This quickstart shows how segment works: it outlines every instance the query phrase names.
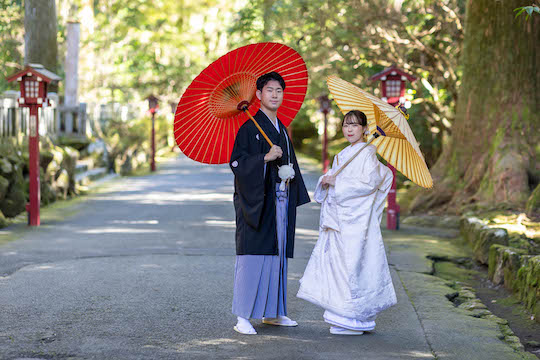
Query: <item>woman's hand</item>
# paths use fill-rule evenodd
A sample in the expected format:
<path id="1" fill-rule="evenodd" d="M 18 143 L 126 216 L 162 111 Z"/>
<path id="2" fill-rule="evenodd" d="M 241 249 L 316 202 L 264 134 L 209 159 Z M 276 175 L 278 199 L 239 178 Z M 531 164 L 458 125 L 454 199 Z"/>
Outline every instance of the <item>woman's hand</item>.
<path id="1" fill-rule="evenodd" d="M 321 179 L 321 183 L 323 187 L 323 188 L 327 188 L 329 186 L 335 186 L 336 176 L 332 175 L 326 175 Z"/>

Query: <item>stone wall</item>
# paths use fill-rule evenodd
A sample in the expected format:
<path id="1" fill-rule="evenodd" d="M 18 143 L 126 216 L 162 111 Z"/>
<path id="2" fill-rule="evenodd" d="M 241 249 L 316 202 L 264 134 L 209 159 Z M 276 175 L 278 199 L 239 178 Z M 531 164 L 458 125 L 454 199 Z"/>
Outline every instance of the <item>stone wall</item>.
<path id="1" fill-rule="evenodd" d="M 28 145 L 24 142 L 21 147 L 6 139 L 0 143 L 0 228 L 8 225 L 7 218 L 12 218 L 25 211 L 25 206 L 28 200 L 28 181 L 27 177 L 28 171 Z M 56 146 L 46 138 L 42 138 L 40 154 L 40 182 L 41 202 L 42 206 L 60 199 L 76 194 L 75 179 L 75 166 L 80 153 L 73 148 Z"/>
<path id="2" fill-rule="evenodd" d="M 483 220 L 473 217 L 462 217 L 460 224 L 461 235 L 470 243 L 474 253 L 474 259 L 480 263 L 488 266 L 488 274 L 491 281 L 496 285 L 503 285 L 508 289 L 514 292 L 523 303 L 533 314 L 536 320 L 540 323 L 540 244 L 519 234 L 509 234 L 506 229 L 494 227 L 486 224 Z"/>

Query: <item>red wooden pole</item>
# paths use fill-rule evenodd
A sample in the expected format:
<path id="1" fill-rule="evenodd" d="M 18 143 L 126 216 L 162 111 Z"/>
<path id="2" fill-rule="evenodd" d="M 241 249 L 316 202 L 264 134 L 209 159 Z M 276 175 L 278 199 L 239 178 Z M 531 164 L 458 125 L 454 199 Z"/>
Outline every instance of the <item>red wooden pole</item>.
<path id="1" fill-rule="evenodd" d="M 39 128 L 38 109 L 38 105 L 32 105 L 29 107 L 30 111 L 29 132 L 29 195 L 30 201 L 27 207 L 29 219 L 29 226 L 40 226 L 40 183 L 39 160 Z"/>
<path id="2" fill-rule="evenodd" d="M 393 180 L 392 185 L 387 198 L 388 203 L 387 212 L 387 229 L 392 230 L 399 230 L 399 216 L 400 208 L 396 200 L 396 191 L 397 187 L 396 182 L 396 169 L 392 165 L 388 164 L 386 165 L 391 169 L 393 176 Z"/>
<path id="3" fill-rule="evenodd" d="M 152 124 L 151 143 L 152 148 L 151 161 L 151 171 L 154 172 L 156 171 L 155 158 L 155 112 L 152 112 Z"/>
<path id="4" fill-rule="evenodd" d="M 327 146 L 328 148 L 327 133 L 327 112 L 325 111 L 323 112 L 324 116 L 324 132 L 323 136 L 322 153 L 323 173 L 326 173 L 328 170 L 329 162 L 328 155 L 328 151 Z"/>

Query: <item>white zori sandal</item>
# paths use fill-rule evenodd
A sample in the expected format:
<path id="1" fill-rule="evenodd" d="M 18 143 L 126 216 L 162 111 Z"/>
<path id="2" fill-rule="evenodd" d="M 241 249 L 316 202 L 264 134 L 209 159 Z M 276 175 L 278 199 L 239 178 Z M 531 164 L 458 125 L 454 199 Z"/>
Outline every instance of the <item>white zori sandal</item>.
<path id="1" fill-rule="evenodd" d="M 241 334 L 248 335 L 256 335 L 257 333 L 249 321 L 250 320 L 241 317 L 237 317 L 238 321 L 236 325 L 233 328 L 235 331 Z"/>
<path id="2" fill-rule="evenodd" d="M 265 324 L 273 325 L 277 326 L 294 327 L 298 326 L 298 324 L 296 321 L 292 320 L 286 316 L 280 316 L 276 318 L 263 318 L 262 322 Z"/>
<path id="3" fill-rule="evenodd" d="M 351 330 L 335 326 L 333 326 L 330 328 L 330 332 L 331 334 L 340 335 L 361 335 L 365 332 L 361 331 Z"/>

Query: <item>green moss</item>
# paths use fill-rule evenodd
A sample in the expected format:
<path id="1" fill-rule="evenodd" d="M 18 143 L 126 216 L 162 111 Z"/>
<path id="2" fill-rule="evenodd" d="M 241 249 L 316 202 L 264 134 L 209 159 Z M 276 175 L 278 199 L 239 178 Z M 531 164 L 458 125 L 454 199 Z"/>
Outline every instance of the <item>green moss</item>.
<path id="1" fill-rule="evenodd" d="M 498 244 L 496 244 L 491 246 L 489 250 L 488 269 L 488 276 L 493 282 L 493 277 L 494 277 L 497 266 L 498 255 L 500 250 L 500 249 L 505 246 Z"/>
<path id="2" fill-rule="evenodd" d="M 434 264 L 435 275 L 446 280 L 455 280 L 460 282 L 464 284 L 472 284 L 472 279 L 478 272 L 474 270 L 468 269 L 463 268 L 456 264 L 452 262 L 445 261 L 441 261 Z"/>
<path id="3" fill-rule="evenodd" d="M 8 190 L 9 185 L 9 181 L 5 178 L 0 175 L 0 201 L 2 201 L 6 195 Z"/>
<path id="4" fill-rule="evenodd" d="M 8 217 L 13 217 L 24 211 L 25 211 L 26 198 L 22 188 L 12 186 L 9 191 L 4 200 L 0 204 L 0 210 Z"/>
<path id="5" fill-rule="evenodd" d="M 1 210 L 0 213 L 0 228 L 2 228 L 6 227 L 9 223 L 2 212 Z"/>
<path id="6" fill-rule="evenodd" d="M 523 265 L 517 273 L 515 284 L 515 290 L 521 300 L 529 311 L 537 314 L 540 294 L 539 283 L 540 285 L 540 256 L 529 256 L 524 258 Z M 536 321 L 540 321 L 538 317 Z"/>
<path id="7" fill-rule="evenodd" d="M 461 173 L 459 170 L 459 163 L 458 156 L 457 152 L 453 152 L 451 156 L 451 158 L 447 166 L 446 177 L 450 179 L 451 181 L 457 185 L 458 183 L 462 183 Z"/>
<path id="8" fill-rule="evenodd" d="M 526 211 L 529 216 L 531 216 L 535 214 L 536 213 L 540 212 L 540 184 L 538 184 L 535 189 L 531 194 L 527 201 L 526 206 Z"/>

